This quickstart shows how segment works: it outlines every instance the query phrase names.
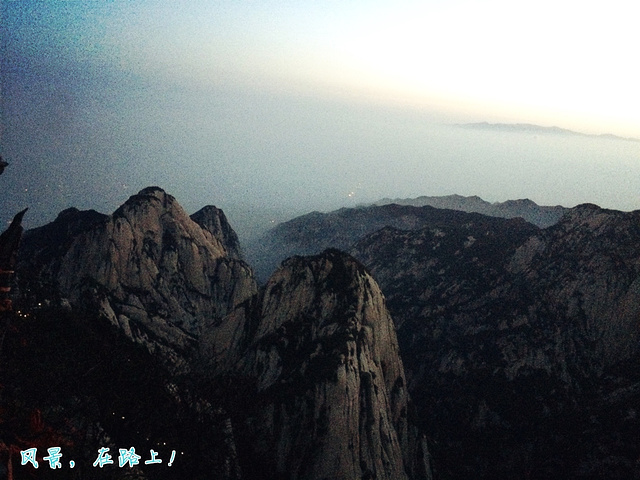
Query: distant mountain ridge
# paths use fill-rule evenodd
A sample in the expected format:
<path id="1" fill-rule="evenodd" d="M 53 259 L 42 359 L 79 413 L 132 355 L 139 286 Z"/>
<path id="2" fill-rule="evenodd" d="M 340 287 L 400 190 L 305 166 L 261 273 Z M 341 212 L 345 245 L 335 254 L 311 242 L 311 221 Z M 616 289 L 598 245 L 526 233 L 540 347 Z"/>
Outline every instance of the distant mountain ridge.
<path id="1" fill-rule="evenodd" d="M 490 203 L 477 196 L 463 196 L 454 194 L 446 196 L 423 196 L 415 198 L 393 199 L 385 198 L 374 203 L 353 208 L 344 208 L 330 212 L 312 212 L 279 224 L 267 232 L 260 238 L 249 243 L 246 250 L 248 260 L 253 266 L 259 280 L 264 281 L 280 262 L 289 256 L 316 254 L 327 248 L 349 249 L 359 238 L 387 226 L 402 229 L 417 229 L 430 225 L 448 224 L 454 222 L 473 221 L 473 215 L 505 219 L 522 219 L 533 226 L 545 228 L 556 224 L 569 209 L 562 206 L 541 206 L 528 199 L 509 200 L 504 202 Z"/>
<path id="2" fill-rule="evenodd" d="M 520 218 L 502 218 L 454 209 L 436 208 L 428 205 L 420 206 L 391 204 L 344 208 L 329 213 L 313 212 L 280 224 L 268 232 L 259 241 L 247 246 L 248 260 L 254 267 L 258 279 L 263 282 L 282 260 L 293 255 L 310 255 L 317 254 L 327 248 L 335 248 L 348 251 L 357 240 L 386 226 L 404 230 L 413 230 L 429 227 L 436 228 L 468 223 L 486 225 L 499 225 L 508 230 L 511 224 L 520 225 L 527 230 L 534 231 L 538 228 Z"/>
<path id="3" fill-rule="evenodd" d="M 575 131 L 554 126 L 549 127 L 534 124 L 522 123 L 510 124 L 500 123 L 478 122 L 480 123 L 457 124 L 453 126 L 470 129 L 478 129 L 508 132 L 522 132 L 536 134 L 545 134 L 566 135 L 588 137 L 637 142 L 640 142 L 640 138 L 619 136 L 612 134 L 589 134 Z"/>
<path id="4" fill-rule="evenodd" d="M 385 205 L 392 204 L 418 206 L 430 206 L 436 208 L 447 209 L 478 213 L 491 216 L 505 218 L 513 218 L 520 217 L 528 222 L 543 228 L 556 224 L 568 209 L 560 205 L 552 206 L 541 206 L 529 199 L 508 200 L 504 202 L 489 203 L 478 196 L 463 196 L 455 194 L 445 196 L 422 196 L 415 198 L 393 199 L 385 198 L 378 201 L 372 205 Z"/>

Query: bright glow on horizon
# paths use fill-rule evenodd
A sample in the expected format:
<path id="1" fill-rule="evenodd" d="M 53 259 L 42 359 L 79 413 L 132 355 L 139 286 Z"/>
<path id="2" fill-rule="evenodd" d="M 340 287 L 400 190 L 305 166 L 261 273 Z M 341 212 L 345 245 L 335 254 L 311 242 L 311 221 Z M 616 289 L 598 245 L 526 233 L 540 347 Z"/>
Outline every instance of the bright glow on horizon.
<path id="1" fill-rule="evenodd" d="M 608 3 L 606 9 L 599 5 L 573 1 L 542 1 L 534 4 L 490 0 L 482 2 L 457 1 L 437 5 L 420 3 L 389 6 L 362 20 L 344 37 L 337 41 L 343 68 L 337 75 L 344 75 L 356 89 L 359 82 L 378 85 L 381 91 L 405 97 L 409 101 L 449 105 L 473 115 L 487 114 L 522 121 L 530 117 L 531 122 L 558 123 L 598 134 L 613 129 L 615 133 L 639 136 L 640 132 L 640 97 L 637 93 L 640 74 L 632 59 L 640 38 L 635 22 L 637 8 L 620 2 Z"/>
<path id="2" fill-rule="evenodd" d="M 145 74 L 177 80 L 196 87 L 224 83 L 291 92 L 298 90 L 327 95 L 345 95 L 382 103 L 394 103 L 450 111 L 480 119 L 557 125 L 593 133 L 608 133 L 640 137 L 640 97 L 637 93 L 640 75 L 633 59 L 640 41 L 640 30 L 635 27 L 638 6 L 619 0 L 604 5 L 570 0 L 545 0 L 533 3 L 488 0 L 481 2 L 461 0 L 446 2 L 357 2 L 320 4 L 305 2 L 292 5 L 278 1 L 249 6 L 243 2 L 195 2 L 176 7 L 174 3 L 147 2 L 136 8 L 121 3 L 106 21 L 112 48 L 119 52 L 121 67 Z"/>

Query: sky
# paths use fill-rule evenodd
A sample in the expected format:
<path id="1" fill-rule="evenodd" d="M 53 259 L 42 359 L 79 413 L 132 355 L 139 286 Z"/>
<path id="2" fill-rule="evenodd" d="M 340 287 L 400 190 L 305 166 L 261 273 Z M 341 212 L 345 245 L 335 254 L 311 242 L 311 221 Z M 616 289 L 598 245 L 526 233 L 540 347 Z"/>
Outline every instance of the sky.
<path id="1" fill-rule="evenodd" d="M 143 187 L 157 184 L 175 196 L 190 213 L 209 203 L 223 208 L 238 231 L 249 234 L 257 223 L 265 225 L 313 210 L 327 210 L 388 197 L 453 194 L 478 195 L 491 202 L 526 197 L 542 204 L 573 205 L 586 202 L 624 210 L 640 209 L 640 143 L 584 137 L 565 138 L 456 130 L 451 124 L 474 122 L 528 123 L 566 128 L 581 132 L 640 138 L 640 72 L 635 61 L 640 35 L 636 22 L 640 9 L 631 2 L 523 1 L 291 1 L 109 0 L 59 1 L 3 0 L 1 15 L 1 154 L 10 165 L 0 179 L 0 220 L 4 225 L 18 209 L 30 208 L 24 224 L 30 228 L 52 220 L 64 207 L 93 208 L 108 214 Z"/>

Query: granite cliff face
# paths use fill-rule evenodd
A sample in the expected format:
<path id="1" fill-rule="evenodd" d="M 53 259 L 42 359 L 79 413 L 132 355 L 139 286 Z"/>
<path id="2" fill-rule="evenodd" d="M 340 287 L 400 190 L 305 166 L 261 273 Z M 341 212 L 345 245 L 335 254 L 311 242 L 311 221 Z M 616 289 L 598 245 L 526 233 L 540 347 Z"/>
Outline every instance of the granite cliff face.
<path id="1" fill-rule="evenodd" d="M 382 479 L 430 478 L 429 458 L 425 441 L 408 421 L 409 400 L 393 322 L 386 309 L 380 289 L 361 264 L 343 253 L 331 249 L 316 257 L 295 257 L 286 261 L 267 283 L 258 301 L 232 318 L 235 324 L 250 324 L 251 337 L 247 342 L 248 347 L 230 373 L 238 384 L 246 384 L 251 405 L 236 405 L 234 414 L 241 419 L 238 431 L 245 449 L 245 468 L 251 478 L 332 479 L 372 478 Z M 203 348 L 210 351 L 215 348 L 205 344 Z"/>
<path id="2" fill-rule="evenodd" d="M 8 342 L 17 364 L 10 363 L 8 380 L 18 401 L 0 395 L 0 407 L 19 411 L 32 402 L 38 411 L 57 412 L 56 421 L 105 433 L 90 440 L 115 446 L 111 437 L 151 448 L 175 442 L 194 464 L 181 470 L 186 478 L 205 478 L 203 471 L 228 480 L 268 478 L 315 479 L 330 478 L 431 479 L 428 449 L 425 438 L 409 419 L 412 407 L 393 323 L 378 285 L 358 261 L 334 249 L 310 258 L 295 257 L 286 262 L 259 291 L 249 266 L 242 261 L 236 236 L 219 209 L 209 206 L 189 217 L 170 194 L 152 186 L 133 196 L 111 215 L 67 209 L 53 223 L 26 233 L 20 263 L 21 318 L 35 319 L 22 323 Z M 52 380 L 46 370 L 32 377 L 19 375 L 22 370 L 56 358 L 63 371 L 51 392 L 38 392 Z M 23 394 L 29 391 L 44 399 L 37 403 Z M 66 433 L 69 444 L 80 441 L 76 434 Z M 206 458 L 198 459 L 199 448 L 206 449 Z M 33 334 L 38 325 L 46 334 Z M 82 414 L 77 413 L 76 404 L 84 406 Z M 152 398 L 140 393 L 147 387 Z M 109 347 L 117 358 L 108 358 Z M 106 365 L 109 374 L 99 374 Z"/>
<path id="3" fill-rule="evenodd" d="M 256 292 L 256 285 L 249 267 L 239 257 L 237 240 L 221 211 L 214 207 L 202 210 L 194 216 L 203 226 L 190 218 L 173 197 L 156 187 L 149 187 L 133 196 L 110 216 L 90 212 L 64 211 L 53 224 L 28 233 L 25 237 L 22 269 L 41 283 L 46 283 L 75 308 L 99 308 L 102 314 L 134 340 L 145 345 L 151 350 L 158 348 L 177 361 L 176 352 L 192 348 L 206 320 L 224 316 Z"/>

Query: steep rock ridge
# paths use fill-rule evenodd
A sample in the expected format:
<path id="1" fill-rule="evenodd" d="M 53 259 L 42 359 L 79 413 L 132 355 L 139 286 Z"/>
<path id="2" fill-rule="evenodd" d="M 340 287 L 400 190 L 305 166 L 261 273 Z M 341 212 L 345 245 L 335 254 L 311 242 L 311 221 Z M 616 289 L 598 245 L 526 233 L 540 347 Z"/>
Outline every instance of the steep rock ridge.
<path id="1" fill-rule="evenodd" d="M 197 212 L 191 215 L 191 219 L 197 223 L 203 228 L 211 233 L 226 249 L 227 256 L 237 259 L 242 259 L 240 243 L 237 235 L 230 225 L 222 210 L 214 206 L 205 206 Z"/>
<path id="2" fill-rule="evenodd" d="M 158 348 L 175 360 L 175 352 L 192 346 L 207 319 L 222 317 L 257 291 L 250 268 L 237 258 L 237 246 L 229 232 L 215 232 L 215 225 L 229 226 L 220 211 L 202 213 L 198 217 L 207 227 L 202 227 L 190 219 L 174 198 L 157 187 L 149 187 L 134 195 L 110 217 L 88 212 L 66 211 L 48 231 L 62 232 L 63 243 L 58 242 L 54 250 L 42 243 L 43 235 L 34 235 L 31 245 L 25 237 L 24 270 L 38 271 L 55 289 L 73 305 L 97 306 L 110 321 L 123 329 L 128 336 L 152 349 Z M 232 240 L 230 245 L 223 243 L 228 237 Z"/>
<path id="3" fill-rule="evenodd" d="M 295 257 L 287 260 L 265 285 L 261 298 L 250 307 L 246 306 L 235 311 L 234 324 L 246 325 L 251 338 L 246 351 L 234 369 L 235 384 L 248 384 L 242 400 L 250 405 L 237 402 L 235 415 L 240 418 L 240 443 L 244 448 L 244 470 L 250 478 L 331 479 L 372 478 L 382 479 L 430 478 L 426 442 L 408 422 L 408 395 L 394 327 L 377 284 L 361 265 L 352 258 L 335 249 L 314 257 Z"/>
<path id="4" fill-rule="evenodd" d="M 570 210 L 556 226 L 543 230 L 521 229 L 483 231 L 464 224 L 457 227 L 408 231 L 387 228 L 363 238 L 350 252 L 366 264 L 387 296 L 389 309 L 400 327 L 398 334 L 410 388 L 425 426 L 440 447 L 434 450 L 435 468 L 456 478 L 512 478 L 529 475 L 538 479 L 554 475 L 569 478 L 604 478 L 630 478 L 639 474 L 635 460 L 640 453 L 634 440 L 634 403 L 640 402 L 640 377 L 636 373 L 639 356 L 640 280 L 640 212 L 627 213 L 605 210 L 593 205 L 582 205 Z"/>

